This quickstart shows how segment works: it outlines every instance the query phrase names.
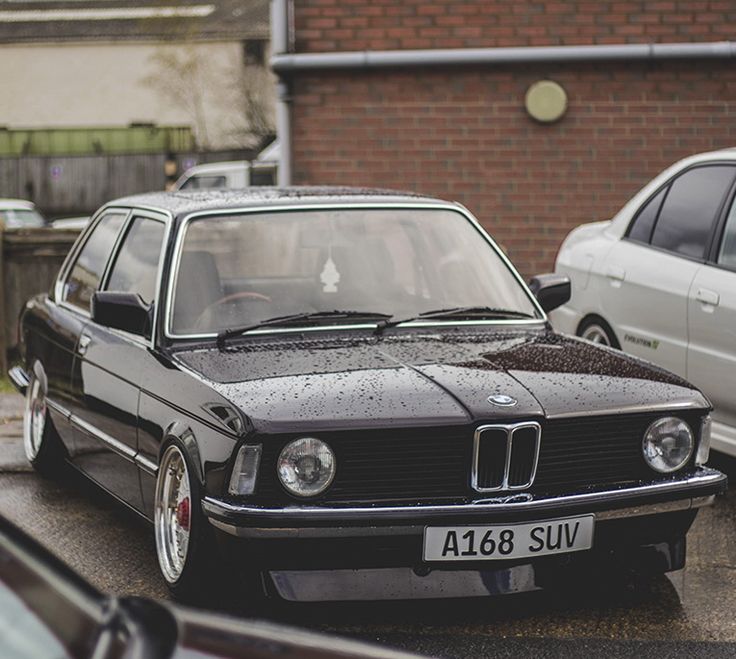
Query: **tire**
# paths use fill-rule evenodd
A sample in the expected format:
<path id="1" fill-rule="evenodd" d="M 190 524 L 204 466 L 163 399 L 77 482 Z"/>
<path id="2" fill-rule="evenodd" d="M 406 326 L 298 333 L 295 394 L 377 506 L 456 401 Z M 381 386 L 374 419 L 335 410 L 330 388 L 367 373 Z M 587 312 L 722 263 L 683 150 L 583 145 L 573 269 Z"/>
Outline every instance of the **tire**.
<path id="1" fill-rule="evenodd" d="M 60 439 L 50 419 L 46 401 L 47 389 L 47 380 L 41 362 L 35 361 L 26 393 L 26 400 L 23 421 L 23 439 L 25 455 L 33 468 L 38 472 L 46 476 L 54 476 L 60 472 L 64 463 L 64 453 Z"/>
<path id="2" fill-rule="evenodd" d="M 212 528 L 201 509 L 202 488 L 196 476 L 194 464 L 182 443 L 177 440 L 170 440 L 163 448 L 156 484 L 154 507 L 154 533 L 159 569 L 166 584 L 175 599 L 183 602 L 201 604 L 209 601 L 226 584 L 223 564 L 219 557 Z"/>
<path id="3" fill-rule="evenodd" d="M 621 346 L 613 330 L 607 322 L 602 318 L 598 316 L 589 316 L 582 322 L 578 328 L 577 335 L 595 343 L 620 350 Z"/>

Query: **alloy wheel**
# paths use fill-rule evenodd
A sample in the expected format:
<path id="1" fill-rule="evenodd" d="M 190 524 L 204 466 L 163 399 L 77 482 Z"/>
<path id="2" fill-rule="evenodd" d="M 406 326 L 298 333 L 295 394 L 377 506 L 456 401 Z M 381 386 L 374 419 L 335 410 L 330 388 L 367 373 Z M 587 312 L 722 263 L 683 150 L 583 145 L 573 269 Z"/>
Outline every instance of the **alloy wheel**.
<path id="1" fill-rule="evenodd" d="M 45 394 L 40 378 L 34 377 L 28 389 L 24 414 L 24 448 L 27 459 L 32 463 L 36 460 L 42 445 L 45 429 L 47 409 Z"/>
<path id="2" fill-rule="evenodd" d="M 611 347 L 611 342 L 607 332 L 604 328 L 597 324 L 589 324 L 582 334 L 582 338 L 586 339 L 594 343 Z"/>
<path id="3" fill-rule="evenodd" d="M 173 445 L 167 448 L 162 458 L 157 481 L 155 505 L 155 536 L 158 559 L 164 577 L 170 583 L 175 583 L 181 576 L 185 566 L 190 542 L 192 515 L 191 491 L 187 466 L 183 455 L 179 448 Z"/>

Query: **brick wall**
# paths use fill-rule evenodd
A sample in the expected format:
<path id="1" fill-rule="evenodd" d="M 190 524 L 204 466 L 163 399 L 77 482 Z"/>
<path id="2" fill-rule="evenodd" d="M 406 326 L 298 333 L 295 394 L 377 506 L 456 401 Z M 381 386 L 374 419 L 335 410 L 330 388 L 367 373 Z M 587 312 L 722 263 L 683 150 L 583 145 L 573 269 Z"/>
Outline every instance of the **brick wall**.
<path id="1" fill-rule="evenodd" d="M 298 52 L 436 48 L 486 47 L 658 42 L 715 41 L 733 38 L 736 19 L 736 3 L 732 0 L 551 0 L 547 1 L 519 0 L 296 0 L 295 24 Z"/>
<path id="2" fill-rule="evenodd" d="M 736 66 L 734 61 L 704 60 L 697 62 L 616 63 L 334 71 L 293 76 L 294 183 L 366 185 L 414 190 L 457 200 L 468 206 L 506 249 L 525 276 L 551 269 L 558 246 L 570 229 L 583 222 L 609 218 L 636 191 L 667 164 L 695 152 L 736 145 Z M 570 1 L 468 0 L 295 0 L 296 51 L 335 51 L 373 49 L 481 47 L 608 43 L 736 40 L 736 1 L 728 0 Z M 562 121 L 542 126 L 529 118 L 524 109 L 525 92 L 534 81 L 550 78 L 564 85 L 570 106 Z"/>

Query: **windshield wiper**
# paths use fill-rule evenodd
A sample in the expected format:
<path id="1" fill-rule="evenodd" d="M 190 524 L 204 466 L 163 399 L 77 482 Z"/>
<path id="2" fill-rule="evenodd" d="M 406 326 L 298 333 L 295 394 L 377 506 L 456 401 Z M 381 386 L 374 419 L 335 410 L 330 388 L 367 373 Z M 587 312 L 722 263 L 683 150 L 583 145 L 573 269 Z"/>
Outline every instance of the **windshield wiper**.
<path id="1" fill-rule="evenodd" d="M 427 311 L 411 317 L 396 319 L 389 319 L 379 322 L 374 333 L 378 334 L 388 328 L 397 326 L 406 322 L 443 318 L 535 318 L 534 315 L 519 311 L 507 309 L 484 306 L 460 306 Z"/>
<path id="2" fill-rule="evenodd" d="M 244 334 L 250 331 L 264 327 L 286 325 L 303 321 L 326 319 L 356 318 L 357 317 L 369 318 L 373 319 L 378 318 L 389 319 L 391 314 L 379 312 L 348 310 L 333 310 L 329 311 L 323 311 L 305 312 L 269 318 L 255 323 L 238 327 L 226 329 L 217 333 L 217 345 L 221 348 L 227 340 L 232 337 Z"/>

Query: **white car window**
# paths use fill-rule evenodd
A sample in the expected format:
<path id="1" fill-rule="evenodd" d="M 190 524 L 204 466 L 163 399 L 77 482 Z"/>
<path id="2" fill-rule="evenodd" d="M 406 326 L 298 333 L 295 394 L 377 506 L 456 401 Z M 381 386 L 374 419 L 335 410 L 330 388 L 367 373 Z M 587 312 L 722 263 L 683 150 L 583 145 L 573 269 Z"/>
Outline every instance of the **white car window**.
<path id="1" fill-rule="evenodd" d="M 668 188 L 665 187 L 642 207 L 633 222 L 629 230 L 628 237 L 639 242 L 649 243 L 651 239 L 652 231 L 659 213 L 659 211 Z"/>
<path id="2" fill-rule="evenodd" d="M 736 268 L 736 203 L 733 203 L 730 210 L 727 220 L 718 258 L 718 263 L 732 268 Z"/>
<path id="3" fill-rule="evenodd" d="M 726 193 L 733 181 L 736 168 L 726 165 L 697 167 L 687 171 L 673 181 L 664 201 L 652 235 L 651 245 L 694 258 L 703 258 L 712 232 L 713 223 Z"/>
<path id="4" fill-rule="evenodd" d="M 227 187 L 227 181 L 225 176 L 216 176 L 212 175 L 208 176 L 204 175 L 194 175 L 183 183 L 180 189 L 183 190 L 208 189 L 217 189 Z"/>

